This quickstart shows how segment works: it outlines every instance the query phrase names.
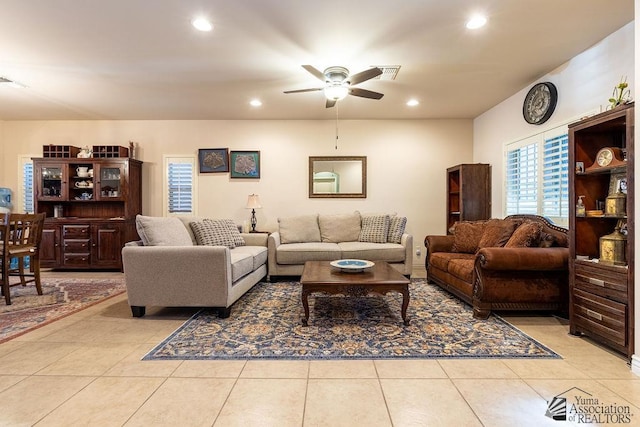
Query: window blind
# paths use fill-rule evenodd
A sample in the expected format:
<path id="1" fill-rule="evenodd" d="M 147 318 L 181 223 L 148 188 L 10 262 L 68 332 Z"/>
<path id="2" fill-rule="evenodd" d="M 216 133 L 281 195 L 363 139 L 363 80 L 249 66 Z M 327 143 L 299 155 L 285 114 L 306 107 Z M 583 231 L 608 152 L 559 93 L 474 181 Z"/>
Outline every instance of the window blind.
<path id="1" fill-rule="evenodd" d="M 34 185 L 33 168 L 33 164 L 30 160 L 23 163 L 22 174 L 23 179 L 22 186 L 22 196 L 23 204 L 22 208 L 24 212 L 29 213 L 34 213 Z"/>
<path id="2" fill-rule="evenodd" d="M 168 199 L 167 207 L 169 213 L 193 213 L 193 188 L 194 166 L 193 162 L 175 161 L 169 160 L 167 164 L 167 177 Z"/>

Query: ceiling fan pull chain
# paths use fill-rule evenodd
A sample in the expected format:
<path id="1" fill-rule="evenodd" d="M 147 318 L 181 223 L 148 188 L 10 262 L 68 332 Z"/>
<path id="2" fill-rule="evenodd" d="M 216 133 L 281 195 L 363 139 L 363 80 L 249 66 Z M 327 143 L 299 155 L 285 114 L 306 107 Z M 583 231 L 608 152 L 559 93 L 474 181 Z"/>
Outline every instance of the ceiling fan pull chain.
<path id="1" fill-rule="evenodd" d="M 338 148 L 338 137 L 339 139 L 338 132 L 338 115 L 339 107 L 337 102 L 336 105 L 336 133 L 335 150 L 339 149 Z"/>

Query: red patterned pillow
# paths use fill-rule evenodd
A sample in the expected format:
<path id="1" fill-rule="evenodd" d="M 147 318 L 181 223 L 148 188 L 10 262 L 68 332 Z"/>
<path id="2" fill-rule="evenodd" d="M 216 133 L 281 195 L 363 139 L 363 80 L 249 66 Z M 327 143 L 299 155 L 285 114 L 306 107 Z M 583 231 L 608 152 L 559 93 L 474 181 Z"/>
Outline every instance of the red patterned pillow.
<path id="1" fill-rule="evenodd" d="M 474 253 L 478 250 L 478 245 L 482 237 L 485 225 L 485 221 L 480 221 L 476 222 L 460 222 L 455 225 L 453 250 L 454 252 L 469 253 Z"/>
<path id="2" fill-rule="evenodd" d="M 533 221 L 531 222 L 526 222 L 518 227 L 505 245 L 505 247 L 527 247 L 538 246 L 540 236 L 542 229 L 542 225 L 538 222 Z"/>

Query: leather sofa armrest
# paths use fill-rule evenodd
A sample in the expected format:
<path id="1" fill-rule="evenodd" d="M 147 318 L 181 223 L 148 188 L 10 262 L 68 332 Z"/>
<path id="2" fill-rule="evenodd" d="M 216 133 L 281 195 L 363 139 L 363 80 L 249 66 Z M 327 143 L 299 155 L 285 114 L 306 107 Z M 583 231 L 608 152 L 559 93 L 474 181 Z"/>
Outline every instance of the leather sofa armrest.
<path id="1" fill-rule="evenodd" d="M 544 248 L 522 247 L 509 248 L 499 247 L 486 247 L 480 249 L 476 255 L 476 265 L 483 269 L 490 270 L 541 270 L 543 271 L 568 269 L 569 249 L 561 247 Z"/>
<path id="2" fill-rule="evenodd" d="M 429 235 L 425 237 L 424 243 L 428 253 L 443 252 L 452 252 L 454 240 L 454 235 Z"/>

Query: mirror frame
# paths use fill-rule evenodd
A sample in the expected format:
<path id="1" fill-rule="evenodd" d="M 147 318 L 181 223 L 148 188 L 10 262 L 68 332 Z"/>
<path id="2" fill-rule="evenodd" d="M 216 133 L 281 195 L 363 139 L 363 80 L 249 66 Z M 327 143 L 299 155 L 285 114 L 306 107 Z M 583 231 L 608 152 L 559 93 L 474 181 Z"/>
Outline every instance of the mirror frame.
<path id="1" fill-rule="evenodd" d="M 309 198 L 366 198 L 367 192 L 367 160 L 366 156 L 309 156 Z M 355 193 L 313 193 L 314 170 L 313 167 L 315 161 L 360 161 L 362 166 L 362 188 L 361 192 Z"/>

